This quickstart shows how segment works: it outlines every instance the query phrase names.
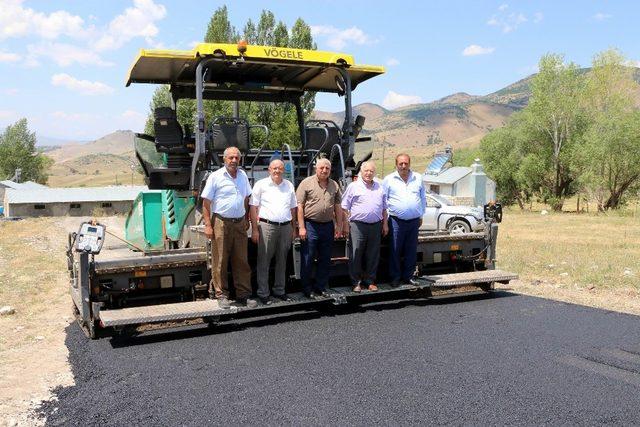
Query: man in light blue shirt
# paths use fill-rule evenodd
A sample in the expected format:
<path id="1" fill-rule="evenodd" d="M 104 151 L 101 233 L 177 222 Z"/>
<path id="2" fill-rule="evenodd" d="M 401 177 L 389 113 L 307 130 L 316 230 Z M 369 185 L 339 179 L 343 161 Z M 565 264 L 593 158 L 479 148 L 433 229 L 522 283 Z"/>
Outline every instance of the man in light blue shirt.
<path id="1" fill-rule="evenodd" d="M 389 220 L 390 242 L 390 252 L 389 256 L 390 262 L 389 270 L 392 282 L 392 286 L 397 287 L 402 283 L 411 285 L 416 265 L 417 252 L 418 232 L 426 206 L 426 197 L 421 175 L 415 173 L 410 170 L 410 157 L 406 154 L 399 154 L 396 158 L 396 171 L 385 177 L 383 183 L 383 187 L 386 195 Z"/>
<path id="2" fill-rule="evenodd" d="M 251 188 L 246 173 L 238 167 L 241 157 L 240 151 L 235 147 L 228 147 L 223 154 L 224 166 L 209 175 L 201 195 L 203 199 L 203 217 L 205 224 L 205 234 L 212 242 L 212 285 L 214 289 L 214 294 L 221 308 L 229 308 L 229 292 L 227 280 L 227 266 L 230 258 L 237 301 L 251 307 L 257 306 L 257 301 L 251 299 L 251 269 L 247 259 L 247 248 L 248 244 L 247 231 L 249 227 L 248 212 L 248 204 Z"/>

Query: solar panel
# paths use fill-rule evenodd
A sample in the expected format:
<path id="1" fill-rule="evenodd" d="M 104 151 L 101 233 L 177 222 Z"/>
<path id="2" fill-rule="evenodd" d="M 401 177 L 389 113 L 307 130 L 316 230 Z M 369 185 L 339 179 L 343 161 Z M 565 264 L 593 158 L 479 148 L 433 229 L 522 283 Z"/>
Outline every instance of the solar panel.
<path id="1" fill-rule="evenodd" d="M 445 166 L 451 159 L 452 154 L 445 152 L 443 153 L 437 153 L 432 160 L 428 166 L 425 174 L 437 175 L 447 168 Z"/>

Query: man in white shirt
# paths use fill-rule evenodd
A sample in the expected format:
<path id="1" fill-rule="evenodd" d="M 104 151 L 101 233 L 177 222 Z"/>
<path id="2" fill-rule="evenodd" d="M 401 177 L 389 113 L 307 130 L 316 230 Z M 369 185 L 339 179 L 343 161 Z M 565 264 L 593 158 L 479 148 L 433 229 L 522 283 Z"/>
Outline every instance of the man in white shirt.
<path id="1" fill-rule="evenodd" d="M 416 265 L 417 253 L 418 234 L 426 206 L 426 195 L 422 180 L 422 176 L 410 170 L 410 156 L 404 153 L 396 156 L 396 171 L 386 176 L 383 182 L 383 186 L 387 200 L 390 238 L 389 271 L 393 288 L 402 284 L 412 284 Z"/>
<path id="2" fill-rule="evenodd" d="M 251 270 L 247 259 L 248 201 L 251 193 L 251 189 L 246 173 L 238 167 L 241 157 L 240 151 L 235 147 L 229 147 L 222 153 L 225 166 L 210 174 L 201 195 L 203 199 L 203 217 L 205 224 L 205 234 L 212 242 L 212 284 L 215 296 L 221 308 L 229 308 L 229 297 L 227 266 L 230 258 L 234 282 L 235 292 L 237 301 L 250 307 L 257 307 L 257 301 L 251 299 Z"/>
<path id="3" fill-rule="evenodd" d="M 283 175 L 285 166 L 283 160 L 275 159 L 269 165 L 269 176 L 255 183 L 250 200 L 250 211 L 252 226 L 252 241 L 258 245 L 257 271 L 258 296 L 263 304 L 271 304 L 268 279 L 271 261 L 275 255 L 275 279 L 273 289 L 273 297 L 285 301 L 290 300 L 285 291 L 285 277 L 287 256 L 297 229 L 295 220 L 297 204 L 293 184 L 287 180 L 283 179 Z"/>

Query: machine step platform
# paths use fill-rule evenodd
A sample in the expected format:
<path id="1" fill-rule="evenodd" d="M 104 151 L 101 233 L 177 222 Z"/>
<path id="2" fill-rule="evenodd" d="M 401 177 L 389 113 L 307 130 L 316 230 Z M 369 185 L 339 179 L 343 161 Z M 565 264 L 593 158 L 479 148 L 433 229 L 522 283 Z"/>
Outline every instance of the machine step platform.
<path id="1" fill-rule="evenodd" d="M 333 304 L 338 305 L 351 301 L 377 300 L 393 298 L 394 293 L 399 298 L 406 298 L 410 292 L 428 289 L 447 288 L 453 288 L 461 286 L 471 286 L 495 282 L 507 283 L 519 277 L 515 274 L 498 270 L 488 270 L 472 272 L 423 276 L 416 278 L 415 284 L 394 287 L 389 284 L 378 284 L 378 291 L 374 292 L 365 290 L 359 293 L 354 293 L 351 287 L 339 287 L 329 288 L 327 297 L 319 297 L 309 298 L 300 292 L 289 294 L 291 301 L 275 301 L 271 304 L 266 305 L 259 302 L 257 307 L 249 308 L 245 306 L 232 304 L 229 308 L 224 309 L 219 306 L 217 300 L 205 300 L 106 310 L 100 310 L 99 315 L 101 327 L 117 327 L 166 322 L 173 322 L 203 318 L 224 319 L 238 317 L 255 317 L 279 312 L 294 311 L 320 304 Z"/>
<path id="2" fill-rule="evenodd" d="M 501 270 L 485 270 L 483 271 L 476 271 L 472 272 L 422 276 L 421 279 L 429 283 L 430 286 L 439 287 L 461 286 L 495 282 L 507 283 L 518 278 L 518 274 L 503 271 Z"/>

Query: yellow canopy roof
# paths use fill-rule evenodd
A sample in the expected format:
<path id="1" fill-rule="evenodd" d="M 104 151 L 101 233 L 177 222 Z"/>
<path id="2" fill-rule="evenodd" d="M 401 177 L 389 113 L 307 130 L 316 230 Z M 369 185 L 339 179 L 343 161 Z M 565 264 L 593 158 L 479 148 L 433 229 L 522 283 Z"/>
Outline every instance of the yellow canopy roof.
<path id="1" fill-rule="evenodd" d="M 340 53 L 277 47 L 248 45 L 242 55 L 235 44 L 219 44 L 203 43 L 188 51 L 170 50 L 141 50 L 131 67 L 126 80 L 127 87 L 132 83 L 145 83 L 191 85 L 195 84 L 195 73 L 198 63 L 204 59 L 216 57 L 220 59 L 208 64 L 207 82 L 233 85 L 236 91 L 245 87 L 249 90 L 285 90 L 335 92 L 341 92 L 336 83 L 336 77 L 340 75 L 334 66 L 344 66 L 350 75 L 353 89 L 360 83 L 385 72 L 383 66 L 357 65 L 351 55 Z M 216 90 L 208 86 L 206 90 Z"/>

